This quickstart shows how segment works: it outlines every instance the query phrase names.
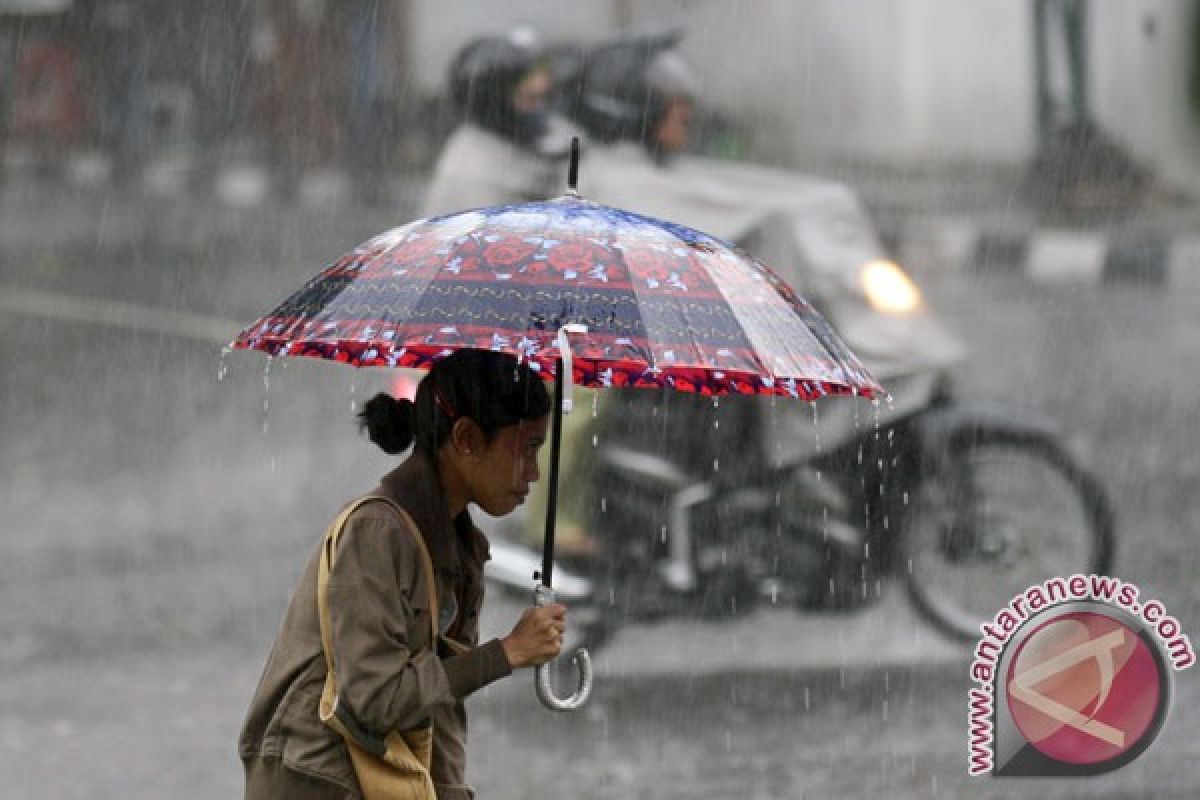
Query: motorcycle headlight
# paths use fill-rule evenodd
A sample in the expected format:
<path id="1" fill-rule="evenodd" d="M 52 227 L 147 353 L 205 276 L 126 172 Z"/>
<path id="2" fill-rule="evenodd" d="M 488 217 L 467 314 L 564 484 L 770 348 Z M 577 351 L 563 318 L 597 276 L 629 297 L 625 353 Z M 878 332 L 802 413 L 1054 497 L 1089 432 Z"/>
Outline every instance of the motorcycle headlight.
<path id="1" fill-rule="evenodd" d="M 883 313 L 901 314 L 913 312 L 921 306 L 921 295 L 919 290 L 903 269 L 892 261 L 879 259 L 866 262 L 860 269 L 859 276 L 861 286 L 867 300 L 874 309 Z"/>

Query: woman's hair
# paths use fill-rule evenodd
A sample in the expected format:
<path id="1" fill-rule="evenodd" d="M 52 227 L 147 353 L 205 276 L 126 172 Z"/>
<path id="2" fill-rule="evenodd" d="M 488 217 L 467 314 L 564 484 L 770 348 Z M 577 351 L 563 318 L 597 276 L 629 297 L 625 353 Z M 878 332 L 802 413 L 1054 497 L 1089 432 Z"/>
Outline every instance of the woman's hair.
<path id="1" fill-rule="evenodd" d="M 552 408 L 552 401 L 542 379 L 511 354 L 478 350 L 461 350 L 439 361 L 419 384 L 414 402 L 380 392 L 370 399 L 358 415 L 360 429 L 366 431 L 370 439 L 388 454 L 400 454 L 415 443 L 417 450 L 433 456 L 449 438 L 454 424 L 459 418 L 469 418 L 479 426 L 489 441 L 503 427 L 545 416 Z"/>

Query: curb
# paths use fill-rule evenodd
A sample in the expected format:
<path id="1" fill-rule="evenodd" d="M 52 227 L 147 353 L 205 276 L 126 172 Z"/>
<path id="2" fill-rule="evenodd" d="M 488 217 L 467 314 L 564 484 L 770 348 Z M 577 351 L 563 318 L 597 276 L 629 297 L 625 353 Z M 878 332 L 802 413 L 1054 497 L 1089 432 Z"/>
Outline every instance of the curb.
<path id="1" fill-rule="evenodd" d="M 1200 290 L 1200 226 L 1180 220 L 1178 225 L 1147 221 L 1133 222 L 1103 229 L 1066 228 L 1039 226 L 1032 221 L 1006 220 L 999 223 L 950 216 L 913 218 L 882 235 L 903 263 L 935 271 L 1010 275 L 1045 284 L 1128 285 L 1167 286 Z"/>

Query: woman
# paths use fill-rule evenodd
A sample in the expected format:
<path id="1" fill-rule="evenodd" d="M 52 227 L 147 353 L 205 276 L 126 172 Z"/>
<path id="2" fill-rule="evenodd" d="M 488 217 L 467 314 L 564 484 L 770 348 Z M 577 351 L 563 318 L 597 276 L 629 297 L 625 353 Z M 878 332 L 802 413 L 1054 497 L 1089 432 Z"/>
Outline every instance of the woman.
<path id="1" fill-rule="evenodd" d="M 541 665 L 560 653 L 566 609 L 558 604 L 526 610 L 508 636 L 479 645 L 478 625 L 483 596 L 483 564 L 488 558 L 488 543 L 465 509 L 472 502 L 491 515 L 505 515 L 521 504 L 538 477 L 537 454 L 545 439 L 551 401 L 542 380 L 508 354 L 468 350 L 444 358 L 422 379 L 413 402 L 379 393 L 366 404 L 359 420 L 373 442 L 392 455 L 413 447 L 413 453 L 371 493 L 392 500 L 407 512 L 418 531 L 406 530 L 403 518 L 385 502 L 369 502 L 351 513 L 338 544 L 327 588 L 340 718 L 348 714 L 358 727 L 377 736 L 421 727 L 432 720 L 434 732 L 431 774 L 440 800 L 473 797 L 464 780 L 467 723 L 463 700 L 474 691 L 520 668 Z M 344 798 L 361 796 L 344 740 L 318 718 L 318 704 L 327 671 L 316 601 L 320 546 L 304 569 L 254 697 L 238 745 L 246 769 L 246 798 Z M 425 544 L 434 567 L 441 637 L 432 649 L 426 585 L 416 532 Z"/>

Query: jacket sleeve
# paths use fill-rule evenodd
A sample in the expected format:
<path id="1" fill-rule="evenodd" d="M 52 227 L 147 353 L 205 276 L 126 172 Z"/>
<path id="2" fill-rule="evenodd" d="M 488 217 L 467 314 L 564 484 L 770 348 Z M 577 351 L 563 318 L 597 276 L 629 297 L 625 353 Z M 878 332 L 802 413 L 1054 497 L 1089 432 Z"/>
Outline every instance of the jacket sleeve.
<path id="1" fill-rule="evenodd" d="M 414 653 L 408 637 L 409 621 L 428 626 L 429 609 L 411 595 L 421 565 L 417 547 L 408 533 L 397 529 L 397 523 L 380 517 L 352 515 L 340 539 L 328 586 L 332 646 L 339 701 L 361 726 L 376 733 L 412 729 L 428 723 L 434 706 L 454 704 L 465 695 L 511 671 L 498 642 L 492 642 L 443 663 L 429 647 Z"/>

